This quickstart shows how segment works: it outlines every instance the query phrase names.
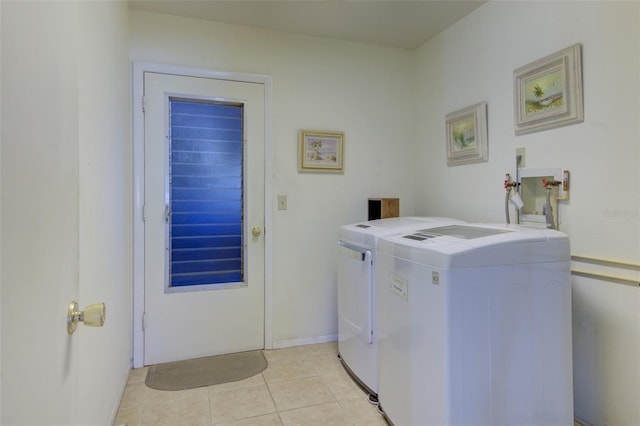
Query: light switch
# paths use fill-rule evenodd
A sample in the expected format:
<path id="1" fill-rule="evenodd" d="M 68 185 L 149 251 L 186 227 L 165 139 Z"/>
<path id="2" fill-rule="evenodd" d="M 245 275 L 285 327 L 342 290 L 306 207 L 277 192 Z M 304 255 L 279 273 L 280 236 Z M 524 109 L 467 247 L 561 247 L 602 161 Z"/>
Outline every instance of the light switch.
<path id="1" fill-rule="evenodd" d="M 277 200 L 278 210 L 287 210 L 287 196 L 285 195 L 277 195 Z"/>

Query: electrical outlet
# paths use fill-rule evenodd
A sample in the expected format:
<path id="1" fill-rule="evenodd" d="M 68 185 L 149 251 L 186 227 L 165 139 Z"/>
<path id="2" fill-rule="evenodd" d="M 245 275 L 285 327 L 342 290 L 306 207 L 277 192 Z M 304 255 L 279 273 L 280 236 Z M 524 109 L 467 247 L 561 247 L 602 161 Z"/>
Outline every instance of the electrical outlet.
<path id="1" fill-rule="evenodd" d="M 287 210 L 287 196 L 285 195 L 277 195 L 277 200 L 278 210 Z"/>
<path id="2" fill-rule="evenodd" d="M 526 149 L 523 147 L 519 148 L 516 148 L 516 160 L 517 162 L 517 157 L 520 156 L 520 161 L 518 165 L 520 167 L 526 167 L 526 160 L 525 162 L 526 156 Z"/>

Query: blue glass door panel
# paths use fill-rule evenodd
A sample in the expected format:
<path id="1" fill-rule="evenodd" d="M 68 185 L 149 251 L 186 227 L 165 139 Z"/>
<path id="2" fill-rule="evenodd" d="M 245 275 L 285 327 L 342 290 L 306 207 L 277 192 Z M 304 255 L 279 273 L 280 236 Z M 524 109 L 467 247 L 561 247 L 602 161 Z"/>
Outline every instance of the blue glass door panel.
<path id="1" fill-rule="evenodd" d="M 169 229 L 170 251 L 170 287 L 242 282 L 244 274 L 243 259 L 243 109 L 242 105 L 216 103 L 172 98 L 170 102 L 169 194 L 171 211 Z"/>

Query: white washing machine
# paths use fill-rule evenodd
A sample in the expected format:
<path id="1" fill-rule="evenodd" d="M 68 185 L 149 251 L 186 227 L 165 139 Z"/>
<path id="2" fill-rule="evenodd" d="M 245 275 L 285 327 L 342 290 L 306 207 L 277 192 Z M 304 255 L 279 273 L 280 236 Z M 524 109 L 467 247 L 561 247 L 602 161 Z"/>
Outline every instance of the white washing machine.
<path id="1" fill-rule="evenodd" d="M 376 220 L 342 226 L 340 232 L 337 285 L 338 289 L 338 346 L 340 359 L 353 378 L 370 393 L 370 400 L 377 403 L 378 383 L 378 361 L 375 325 L 375 261 L 376 245 L 379 238 L 391 234 L 461 222 L 453 219 L 429 217 L 402 217 Z"/>
<path id="2" fill-rule="evenodd" d="M 387 418 L 395 425 L 503 425 L 536 426 L 573 425 L 573 402 L 570 255 L 568 237 L 559 231 L 496 225 L 460 224 L 382 238 L 378 241 L 379 403 Z"/>

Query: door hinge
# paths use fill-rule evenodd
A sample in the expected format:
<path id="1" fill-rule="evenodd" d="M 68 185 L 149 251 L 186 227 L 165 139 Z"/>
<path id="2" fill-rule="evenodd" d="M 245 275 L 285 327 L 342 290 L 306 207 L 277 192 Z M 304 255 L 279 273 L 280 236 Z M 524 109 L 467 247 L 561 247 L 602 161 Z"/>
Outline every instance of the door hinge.
<path id="1" fill-rule="evenodd" d="M 142 221 L 145 222 L 146 220 L 146 205 L 143 205 L 142 208 Z"/>
<path id="2" fill-rule="evenodd" d="M 145 331 L 146 329 L 146 313 L 143 313 L 142 316 L 142 330 Z"/>
<path id="3" fill-rule="evenodd" d="M 142 96 L 141 103 L 143 113 L 144 112 L 146 112 L 146 96 Z"/>

